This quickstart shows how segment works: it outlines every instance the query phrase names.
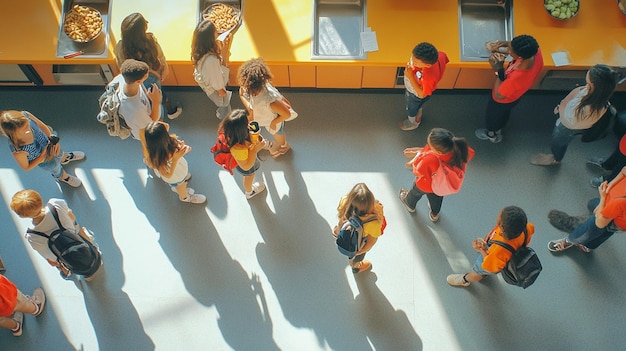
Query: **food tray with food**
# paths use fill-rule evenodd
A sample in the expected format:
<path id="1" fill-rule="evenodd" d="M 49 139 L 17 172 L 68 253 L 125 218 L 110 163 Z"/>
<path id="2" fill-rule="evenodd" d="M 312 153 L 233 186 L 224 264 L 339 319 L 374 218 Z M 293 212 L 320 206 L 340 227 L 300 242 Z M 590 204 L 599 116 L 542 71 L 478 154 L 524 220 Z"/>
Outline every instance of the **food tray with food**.
<path id="1" fill-rule="evenodd" d="M 222 3 L 215 3 L 206 8 L 203 12 L 202 19 L 211 21 L 215 26 L 219 34 L 222 34 L 226 32 L 233 32 L 241 25 L 242 21 L 241 11 L 235 7 Z"/>
<path id="2" fill-rule="evenodd" d="M 578 14 L 580 3 L 579 5 L 579 0 L 544 0 L 544 6 L 549 15 L 554 18 L 560 20 L 567 20 L 574 17 Z"/>
<path id="3" fill-rule="evenodd" d="M 63 29 L 66 35 L 75 42 L 84 43 L 90 42 L 96 38 L 102 33 L 103 25 L 103 20 L 99 11 L 91 7 L 82 5 L 75 4 L 69 12 L 64 17 Z"/>

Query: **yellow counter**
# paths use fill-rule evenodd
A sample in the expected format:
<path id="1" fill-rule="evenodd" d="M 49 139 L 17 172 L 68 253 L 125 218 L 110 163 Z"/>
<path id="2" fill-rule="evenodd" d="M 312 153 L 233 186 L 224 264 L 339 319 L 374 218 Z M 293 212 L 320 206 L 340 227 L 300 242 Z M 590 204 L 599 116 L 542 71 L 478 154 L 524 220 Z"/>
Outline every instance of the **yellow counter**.
<path id="1" fill-rule="evenodd" d="M 367 23 L 377 35 L 379 51 L 368 53 L 366 60 L 348 61 L 311 60 L 312 6 L 313 0 L 245 0 L 244 21 L 233 41 L 231 61 L 236 63 L 245 61 L 253 57 L 262 56 L 269 64 L 288 65 L 315 65 L 404 66 L 414 44 L 427 40 L 448 54 L 451 67 L 488 68 L 487 62 L 460 62 L 457 4 L 455 0 L 430 1 L 420 0 L 369 0 L 367 4 Z M 85 63 L 114 63 L 113 46 L 120 36 L 120 24 L 124 17 L 133 12 L 141 12 L 149 22 L 149 31 L 154 32 L 164 50 L 169 63 L 176 64 L 189 64 L 191 36 L 197 21 L 198 0 L 163 1 L 156 5 L 154 0 L 113 0 L 111 18 L 111 39 L 108 59 L 77 58 L 68 60 L 56 58 L 55 54 L 60 17 L 61 0 L 22 0 L 3 4 L 0 13 L 0 28 L 3 34 L 0 40 L 0 63 L 44 64 Z M 539 0 L 514 0 L 514 34 L 531 34 L 537 39 L 545 55 L 546 69 L 554 66 L 549 54 L 556 51 L 568 51 L 572 65 L 563 68 L 583 69 L 597 63 L 604 63 L 615 66 L 626 66 L 626 18 L 617 8 L 615 0 L 581 0 L 580 14 L 568 21 L 558 21 L 548 16 Z"/>

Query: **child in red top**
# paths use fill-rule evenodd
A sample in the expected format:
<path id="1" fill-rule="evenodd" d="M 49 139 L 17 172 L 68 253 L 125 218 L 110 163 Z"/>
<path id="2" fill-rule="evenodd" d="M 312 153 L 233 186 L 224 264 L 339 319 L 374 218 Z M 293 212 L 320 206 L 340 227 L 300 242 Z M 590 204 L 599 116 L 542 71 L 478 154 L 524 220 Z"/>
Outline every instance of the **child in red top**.
<path id="1" fill-rule="evenodd" d="M 485 118 L 485 128 L 476 129 L 475 134 L 480 140 L 488 140 L 495 144 L 502 140 L 501 130 L 508 122 L 512 108 L 518 103 L 520 98 L 529 90 L 543 68 L 543 58 L 537 42 L 531 35 L 519 35 L 509 42 L 505 41 L 497 42 L 492 49 L 496 51 L 491 54 L 489 61 L 497 76 L 492 91 L 491 98 L 488 103 Z M 498 52 L 499 47 L 507 48 L 509 54 L 513 59 L 505 70 L 504 66 L 505 54 Z"/>
<path id="2" fill-rule="evenodd" d="M 409 212 L 414 213 L 416 205 L 424 194 L 427 196 L 430 209 L 429 217 L 431 221 L 436 222 L 439 220 L 439 213 L 442 205 L 443 197 L 434 193 L 432 189 L 432 175 L 438 168 L 441 161 L 464 170 L 467 164 L 474 154 L 474 150 L 468 145 L 465 139 L 456 137 L 448 130 L 441 128 L 433 128 L 430 132 L 427 139 L 427 145 L 420 147 L 408 148 L 404 150 L 404 155 L 413 158 L 405 164 L 407 168 L 412 168 L 413 174 L 417 177 L 410 191 L 401 187 L 399 194 L 400 199 Z"/>
<path id="3" fill-rule="evenodd" d="M 490 240 L 497 240 L 508 244 L 515 249 L 529 243 L 534 232 L 534 225 L 528 222 L 525 212 L 520 208 L 516 206 L 508 206 L 500 211 L 495 228 L 484 238 L 479 238 L 475 239 L 472 245 L 475 250 L 480 253 L 471 271 L 464 274 L 452 274 L 447 277 L 447 281 L 450 285 L 467 287 L 473 282 L 481 281 L 485 276 L 497 274 L 505 267 L 512 256 L 511 252 L 500 245 L 490 244 Z"/>
<path id="4" fill-rule="evenodd" d="M 28 313 L 36 316 L 40 315 L 43 310 L 45 303 L 45 294 L 42 288 L 36 288 L 33 292 L 32 297 L 27 296 L 17 289 L 17 287 L 3 275 L 0 275 L 0 327 L 10 329 L 14 336 L 22 336 L 23 313 Z"/>
<path id="5" fill-rule="evenodd" d="M 421 124 L 422 108 L 423 104 L 427 101 L 435 90 L 445 71 L 445 67 L 449 60 L 445 53 L 437 50 L 432 44 L 423 41 L 412 50 L 412 56 L 407 64 L 404 74 L 404 82 L 406 89 L 405 95 L 408 118 L 400 123 L 399 127 L 403 130 L 412 130 L 417 128 Z"/>

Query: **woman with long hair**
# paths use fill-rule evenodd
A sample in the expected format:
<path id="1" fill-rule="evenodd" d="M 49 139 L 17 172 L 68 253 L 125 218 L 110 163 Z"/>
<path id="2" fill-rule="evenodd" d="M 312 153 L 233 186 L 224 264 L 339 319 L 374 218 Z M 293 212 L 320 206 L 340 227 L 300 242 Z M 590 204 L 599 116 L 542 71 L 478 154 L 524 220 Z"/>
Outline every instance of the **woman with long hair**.
<path id="1" fill-rule="evenodd" d="M 169 74 L 169 67 L 163 52 L 156 38 L 153 33 L 147 32 L 148 22 L 140 13 L 133 13 L 124 18 L 121 25 L 121 40 L 119 40 L 115 48 L 115 54 L 118 67 L 121 67 L 122 62 L 127 59 L 133 59 L 144 62 L 148 65 L 150 69 L 148 78 L 144 82 L 145 89 L 150 89 L 154 83 L 161 89 L 163 96 L 162 102 L 163 106 L 161 114 L 163 118 L 166 113 L 169 119 L 177 118 L 182 112 L 182 106 L 178 104 L 174 106 L 171 101 L 164 93 L 161 84 Z"/>
<path id="2" fill-rule="evenodd" d="M 231 112 L 231 108 L 230 102 L 233 92 L 225 90 L 229 80 L 230 72 L 228 66 L 230 35 L 222 42 L 217 40 L 218 34 L 217 29 L 211 21 L 205 20 L 198 24 L 193 33 L 191 59 L 194 69 L 194 78 L 198 84 L 210 99 L 217 107 L 216 115 L 218 119 L 222 119 Z"/>
<path id="3" fill-rule="evenodd" d="M 427 144 L 423 147 L 408 148 L 404 150 L 404 155 L 413 158 L 404 165 L 408 168 L 411 168 L 416 178 L 410 190 L 401 187 L 399 194 L 400 199 L 405 207 L 410 213 L 414 213 L 416 205 L 423 195 L 427 196 L 430 210 L 429 217 L 432 222 L 438 222 L 441 208 L 444 196 L 439 195 L 434 192 L 432 184 L 433 180 L 432 175 L 438 170 L 440 162 L 444 162 L 455 168 L 459 168 L 464 171 L 468 162 L 470 161 L 474 154 L 474 150 L 470 147 L 464 138 L 455 137 L 450 131 L 442 128 L 433 128 L 430 132 L 427 138 Z"/>
<path id="4" fill-rule="evenodd" d="M 564 157 L 569 144 L 575 136 L 594 126 L 602 117 L 610 106 L 609 100 L 616 87 L 618 74 L 607 65 L 597 64 L 589 69 L 586 75 L 586 85 L 575 88 L 555 107 L 554 114 L 559 114 L 552 133 L 551 146 L 551 154 L 540 153 L 531 157 L 531 164 L 547 166 L 559 164 Z"/>
<path id="5" fill-rule="evenodd" d="M 169 134 L 169 125 L 161 121 L 156 121 L 149 124 L 140 134 L 140 139 L 143 145 L 145 161 L 148 166 L 155 171 L 155 174 L 165 182 L 170 185 L 171 189 L 179 195 L 180 202 L 203 203 L 207 200 L 204 195 L 196 194 L 192 188 L 188 188 L 187 184 L 192 175 L 188 171 L 188 165 L 184 155 L 191 151 L 191 147 L 187 145 L 174 134 Z"/>

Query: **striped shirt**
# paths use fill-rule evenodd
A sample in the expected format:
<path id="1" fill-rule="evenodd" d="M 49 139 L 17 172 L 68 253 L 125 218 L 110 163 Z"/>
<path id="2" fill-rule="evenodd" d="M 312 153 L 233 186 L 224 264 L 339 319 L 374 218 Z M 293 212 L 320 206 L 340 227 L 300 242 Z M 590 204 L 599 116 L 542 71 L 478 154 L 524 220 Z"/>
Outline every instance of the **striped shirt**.
<path id="1" fill-rule="evenodd" d="M 49 139 L 37 124 L 34 120 L 29 119 L 29 123 L 33 134 L 34 140 L 32 143 L 18 146 L 17 149 L 9 140 L 9 145 L 11 152 L 17 152 L 24 151 L 28 154 L 27 158 L 30 163 L 32 161 L 41 155 L 46 149 L 49 142 Z"/>

